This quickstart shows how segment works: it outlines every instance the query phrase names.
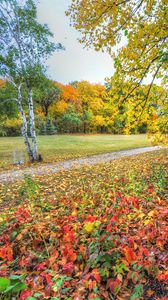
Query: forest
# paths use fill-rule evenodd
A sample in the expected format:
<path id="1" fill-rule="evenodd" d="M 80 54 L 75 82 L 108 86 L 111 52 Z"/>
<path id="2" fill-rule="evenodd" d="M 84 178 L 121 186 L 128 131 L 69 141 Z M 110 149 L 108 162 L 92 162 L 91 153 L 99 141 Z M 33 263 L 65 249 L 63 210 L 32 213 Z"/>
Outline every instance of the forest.
<path id="1" fill-rule="evenodd" d="M 133 92 L 129 97 L 125 103 L 123 100 L 131 86 L 131 82 L 127 82 L 119 88 L 119 84 L 114 76 L 108 79 L 104 85 L 100 84 L 93 84 L 87 81 L 75 81 L 65 85 L 48 79 L 44 76 L 33 92 L 34 97 L 35 117 L 37 134 L 42 135 L 50 135 L 58 133 L 97 133 L 120 134 L 155 133 L 157 132 L 166 133 L 167 91 L 163 86 L 153 85 L 145 109 L 142 110 L 143 104 L 143 99 L 145 98 L 148 85 L 142 85 Z M 0 99 L 2 100 L 0 105 L 1 115 L 0 136 L 17 136 L 21 134 L 21 127 L 22 121 L 19 115 L 16 102 L 11 100 L 15 97 L 15 91 L 10 83 L 5 82 L 1 80 L 0 87 Z M 26 100 L 24 100 L 24 106 L 26 111 Z M 5 98 L 7 102 L 4 107 Z"/>

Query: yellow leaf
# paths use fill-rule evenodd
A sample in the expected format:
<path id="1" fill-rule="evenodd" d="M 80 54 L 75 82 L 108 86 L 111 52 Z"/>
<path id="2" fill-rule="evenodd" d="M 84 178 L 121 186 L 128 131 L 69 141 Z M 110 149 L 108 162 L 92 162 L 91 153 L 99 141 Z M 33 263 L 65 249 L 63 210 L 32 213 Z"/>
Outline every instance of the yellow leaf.
<path id="1" fill-rule="evenodd" d="M 141 219 L 144 218 L 145 214 L 143 213 L 141 213 L 137 216 Z"/>
<path id="2" fill-rule="evenodd" d="M 156 213 L 157 214 L 156 210 L 151 210 L 148 214 L 149 217 L 153 217 Z"/>
<path id="3" fill-rule="evenodd" d="M 73 210 L 72 212 L 72 216 L 77 216 L 77 210 Z"/>
<path id="4" fill-rule="evenodd" d="M 96 221 L 95 223 L 94 221 L 94 225 L 97 229 L 100 225 L 102 223 L 100 221 Z"/>
<path id="5" fill-rule="evenodd" d="M 91 233 L 93 231 L 94 227 L 94 223 L 89 222 L 87 223 L 86 223 L 84 227 L 86 231 L 86 232 Z"/>
<path id="6" fill-rule="evenodd" d="M 122 283 L 123 277 L 120 273 L 119 275 L 118 273 L 117 277 Z"/>
<path id="7" fill-rule="evenodd" d="M 130 220 L 134 217 L 133 216 L 132 214 L 128 214 L 127 216 L 128 220 Z"/>
<path id="8" fill-rule="evenodd" d="M 57 292 L 58 290 L 58 288 L 55 284 L 52 288 L 54 292 Z"/>
<path id="9" fill-rule="evenodd" d="M 147 225 L 152 222 L 150 221 L 152 220 L 148 219 L 144 221 L 144 224 Z"/>

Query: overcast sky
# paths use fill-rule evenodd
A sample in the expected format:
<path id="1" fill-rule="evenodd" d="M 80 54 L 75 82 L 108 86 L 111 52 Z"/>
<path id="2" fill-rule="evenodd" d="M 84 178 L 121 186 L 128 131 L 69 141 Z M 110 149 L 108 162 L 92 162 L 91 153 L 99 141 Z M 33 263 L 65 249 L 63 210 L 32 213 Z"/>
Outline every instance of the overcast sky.
<path id="1" fill-rule="evenodd" d="M 65 51 L 57 52 L 51 57 L 47 63 L 49 67 L 48 74 L 52 79 L 63 83 L 67 83 L 74 80 L 87 80 L 91 82 L 97 82 L 104 83 L 104 78 L 109 76 L 110 77 L 112 76 L 114 71 L 113 64 L 112 60 L 108 54 L 106 54 L 92 50 L 83 49 L 83 47 L 77 40 L 79 34 L 74 28 L 69 25 L 70 22 L 68 17 L 65 16 L 65 12 L 72 0 L 40 0 L 38 7 L 38 14 L 40 22 L 47 23 L 49 27 L 54 34 L 54 38 L 55 42 L 59 42 L 63 44 L 66 49 Z"/>

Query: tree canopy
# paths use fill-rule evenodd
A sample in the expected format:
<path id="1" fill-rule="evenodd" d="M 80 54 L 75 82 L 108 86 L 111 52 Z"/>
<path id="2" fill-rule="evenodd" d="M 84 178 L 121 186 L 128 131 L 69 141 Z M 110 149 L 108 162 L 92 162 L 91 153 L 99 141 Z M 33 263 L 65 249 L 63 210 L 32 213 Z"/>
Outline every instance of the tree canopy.
<path id="1" fill-rule="evenodd" d="M 152 86 L 156 78 L 160 78 L 165 85 L 167 78 L 166 74 L 168 59 L 168 53 L 167 49 L 168 43 L 168 30 L 167 26 L 168 16 L 168 9 L 166 0 L 111 0 L 73 0 L 66 14 L 71 16 L 71 22 L 74 27 L 82 33 L 80 41 L 87 46 L 93 46 L 97 50 L 106 50 L 113 56 L 117 73 L 119 77 L 122 75 L 123 80 L 130 78 L 132 82 L 132 85 L 127 96 L 142 83 L 144 83 L 147 76 L 150 74 L 151 78 L 150 84 L 146 93 L 145 102 L 149 95 Z"/>

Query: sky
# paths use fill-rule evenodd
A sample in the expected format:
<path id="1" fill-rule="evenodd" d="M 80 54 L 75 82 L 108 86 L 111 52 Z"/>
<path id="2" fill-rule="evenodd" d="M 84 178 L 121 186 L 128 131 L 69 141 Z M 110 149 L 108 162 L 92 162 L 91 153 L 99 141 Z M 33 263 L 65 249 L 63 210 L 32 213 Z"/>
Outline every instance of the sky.
<path id="1" fill-rule="evenodd" d="M 69 17 L 65 16 L 65 12 L 72 0 L 40 0 L 38 6 L 38 17 L 40 22 L 48 24 L 49 28 L 53 32 L 54 36 L 54 41 L 57 43 L 62 43 L 66 49 L 65 51 L 55 52 L 52 56 L 47 62 L 48 70 L 48 74 L 50 78 L 56 81 L 66 84 L 72 81 L 77 80 L 85 80 L 89 81 L 93 83 L 104 83 L 104 79 L 113 75 L 114 71 L 113 62 L 111 57 L 107 53 L 97 52 L 92 49 L 86 50 L 77 40 L 80 35 L 74 28 L 70 26 L 70 22 Z"/>

